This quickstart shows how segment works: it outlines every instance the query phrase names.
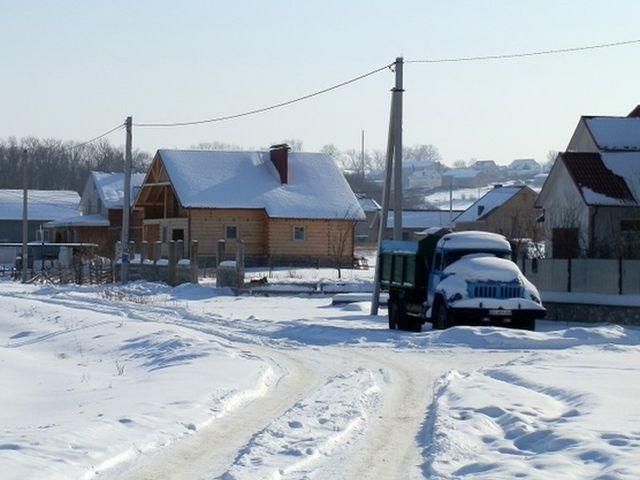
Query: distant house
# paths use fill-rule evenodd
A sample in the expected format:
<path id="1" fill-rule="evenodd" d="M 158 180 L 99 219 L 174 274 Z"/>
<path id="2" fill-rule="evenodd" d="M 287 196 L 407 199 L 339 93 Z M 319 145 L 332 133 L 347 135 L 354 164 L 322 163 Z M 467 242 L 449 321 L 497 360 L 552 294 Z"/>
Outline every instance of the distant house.
<path id="1" fill-rule="evenodd" d="M 496 185 L 455 219 L 455 230 L 478 230 L 499 233 L 510 239 L 524 239 L 539 240 L 540 235 L 536 227 L 539 213 L 534 206 L 537 193 L 528 186 L 508 186 Z"/>
<path id="2" fill-rule="evenodd" d="M 474 162 L 471 168 L 477 170 L 486 174 L 489 178 L 493 178 L 498 174 L 499 170 L 498 166 L 494 160 L 479 160 Z"/>
<path id="3" fill-rule="evenodd" d="M 374 199 L 370 198 L 363 194 L 356 194 L 359 203 L 365 215 L 365 219 L 357 222 L 356 226 L 355 235 L 356 243 L 363 245 L 373 245 L 377 243 L 379 227 L 379 223 L 381 207 Z"/>
<path id="4" fill-rule="evenodd" d="M 488 177 L 485 172 L 471 168 L 457 168 L 455 169 L 450 169 L 442 174 L 442 185 L 447 186 L 463 188 L 485 186 L 488 182 Z"/>
<path id="5" fill-rule="evenodd" d="M 508 172 L 510 177 L 515 178 L 532 178 L 538 174 L 542 171 L 542 166 L 538 162 L 533 159 L 516 159 L 511 162 L 508 167 Z"/>
<path id="6" fill-rule="evenodd" d="M 73 215 L 77 215 L 80 198 L 77 192 L 64 190 L 29 190 L 27 210 L 28 222 L 28 241 L 40 240 L 49 241 L 45 233 L 43 239 L 39 233 L 43 225 L 48 222 Z M 22 242 L 23 190 L 0 190 L 0 242 Z"/>
<path id="7" fill-rule="evenodd" d="M 402 210 L 402 240 L 413 240 L 417 234 L 429 228 L 449 226 L 453 224 L 453 220 L 463 211 L 460 210 Z M 394 216 L 394 212 L 389 210 L 389 215 L 386 223 L 385 238 L 389 239 L 393 238 Z"/>
<path id="8" fill-rule="evenodd" d="M 402 163 L 403 185 L 408 189 L 413 189 L 432 190 L 442 185 L 442 177 L 439 166 L 436 162 L 430 161 L 417 161 L 407 161 Z"/>
<path id="9" fill-rule="evenodd" d="M 604 258 L 640 258 L 640 105 L 625 117 L 601 116 L 581 116 L 565 152 L 559 154 L 539 195 L 535 205 L 543 210 L 546 251 L 548 256 L 556 258 L 570 258 L 584 256 Z"/>
<path id="10" fill-rule="evenodd" d="M 94 243 L 99 246 L 98 250 L 99 254 L 110 257 L 113 255 L 115 243 L 121 239 L 122 217 L 124 197 L 124 173 L 97 172 L 93 171 L 86 181 L 80 202 L 80 214 L 48 222 L 45 226 L 49 229 L 51 240 L 57 242 L 71 242 Z M 146 175 L 140 173 L 136 173 L 131 175 L 131 190 L 130 197 L 132 206 L 136 195 Z M 129 237 L 133 241 L 139 239 L 139 234 L 133 226 Z M 132 217 L 131 226 L 136 223 Z"/>
<path id="11" fill-rule="evenodd" d="M 198 240 L 201 261 L 210 261 L 216 257 L 218 240 L 226 240 L 226 253 L 234 254 L 237 241 L 243 241 L 247 264 L 332 264 L 338 257 L 347 262 L 353 259 L 355 222 L 365 220 L 365 214 L 340 170 L 329 155 L 318 153 L 289 152 L 287 145 L 277 145 L 266 151 L 206 151 L 158 150 L 153 160 L 135 204 L 142 213 L 142 238 L 148 242 L 178 240 L 184 240 L 187 246 L 191 240 Z"/>

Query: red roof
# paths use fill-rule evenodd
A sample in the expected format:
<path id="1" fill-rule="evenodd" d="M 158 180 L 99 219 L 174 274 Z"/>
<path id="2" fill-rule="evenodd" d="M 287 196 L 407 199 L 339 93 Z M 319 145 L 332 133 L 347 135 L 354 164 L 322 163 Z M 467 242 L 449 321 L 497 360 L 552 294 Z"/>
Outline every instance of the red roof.
<path id="1" fill-rule="evenodd" d="M 637 203 L 623 177 L 617 175 L 605 166 L 599 153 L 573 152 L 565 152 L 560 154 L 562 160 L 580 191 L 584 198 L 583 186 L 588 188 L 594 192 L 610 198 Z M 589 203 L 585 197 L 585 201 L 588 205 Z"/>

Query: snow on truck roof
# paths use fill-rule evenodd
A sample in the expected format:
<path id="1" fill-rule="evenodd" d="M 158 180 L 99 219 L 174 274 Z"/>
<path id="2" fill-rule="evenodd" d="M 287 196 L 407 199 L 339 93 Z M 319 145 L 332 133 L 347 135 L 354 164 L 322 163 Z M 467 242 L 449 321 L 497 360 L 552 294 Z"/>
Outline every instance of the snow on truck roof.
<path id="1" fill-rule="evenodd" d="M 335 162 L 330 156 L 320 153 L 289 152 L 288 157 L 289 178 L 286 184 L 281 183 L 276 169 L 270 160 L 270 153 L 265 151 L 214 151 L 168 150 L 162 149 L 157 151 L 164 165 L 182 206 L 186 208 L 214 208 L 265 209 L 269 216 L 275 218 L 343 219 L 365 220 L 365 213 Z"/>
<path id="2" fill-rule="evenodd" d="M 510 245 L 504 236 L 495 233 L 476 231 L 467 231 L 463 232 L 456 232 L 445 235 L 439 241 L 437 247 L 446 250 L 474 250 L 478 249 L 504 251 L 511 251 Z"/>

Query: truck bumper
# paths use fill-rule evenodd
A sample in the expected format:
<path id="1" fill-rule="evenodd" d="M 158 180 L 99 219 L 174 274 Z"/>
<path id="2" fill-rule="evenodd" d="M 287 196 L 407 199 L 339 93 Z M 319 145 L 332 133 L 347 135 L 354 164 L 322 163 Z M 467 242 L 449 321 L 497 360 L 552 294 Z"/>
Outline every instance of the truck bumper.
<path id="1" fill-rule="evenodd" d="M 543 319 L 546 315 L 546 310 L 542 309 L 530 310 L 526 309 L 506 310 L 502 309 L 470 308 L 457 308 L 453 307 L 448 309 L 448 313 L 451 323 L 455 325 L 461 325 L 480 326 L 487 325 L 527 329 L 532 329 L 536 319 Z"/>

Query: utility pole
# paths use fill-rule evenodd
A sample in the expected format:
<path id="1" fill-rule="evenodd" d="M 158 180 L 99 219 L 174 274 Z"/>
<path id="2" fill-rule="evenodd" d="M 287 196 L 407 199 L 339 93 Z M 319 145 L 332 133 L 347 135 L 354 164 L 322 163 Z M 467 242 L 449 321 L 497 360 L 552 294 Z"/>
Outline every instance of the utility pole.
<path id="1" fill-rule="evenodd" d="M 22 158 L 22 175 L 23 191 L 22 240 L 22 282 L 26 283 L 28 279 L 28 153 L 26 148 L 24 148 Z"/>
<path id="2" fill-rule="evenodd" d="M 393 91 L 394 104 L 396 113 L 394 119 L 394 132 L 393 136 L 394 144 L 394 168 L 393 172 L 394 182 L 394 215 L 393 236 L 394 240 L 402 240 L 402 200 L 403 196 L 402 183 L 402 129 L 403 99 L 402 95 L 404 91 L 403 86 L 403 57 L 397 57 L 395 63 L 395 87 Z"/>
<path id="3" fill-rule="evenodd" d="M 122 284 L 128 283 L 129 251 L 129 239 L 130 209 L 131 205 L 130 197 L 132 150 L 132 117 L 128 116 L 125 121 L 126 131 L 125 161 L 124 170 L 124 190 L 123 207 L 122 226 L 121 245 L 122 249 L 121 266 L 121 280 Z"/>
<path id="4" fill-rule="evenodd" d="M 377 259 L 380 258 L 382 242 L 386 227 L 390 202 L 391 184 L 392 176 L 394 180 L 394 217 L 393 234 L 394 240 L 402 240 L 402 108 L 403 78 L 403 57 L 397 57 L 395 63 L 395 86 L 392 90 L 385 172 L 385 179 L 382 202 L 382 209 L 378 229 L 378 236 Z M 376 261 L 374 277 L 374 290 L 372 296 L 370 315 L 378 315 L 380 288 L 378 280 L 380 275 L 380 262 Z"/>
<path id="5" fill-rule="evenodd" d="M 365 132 L 366 131 L 362 130 L 361 135 L 361 173 L 363 182 L 364 184 L 365 174 Z"/>

